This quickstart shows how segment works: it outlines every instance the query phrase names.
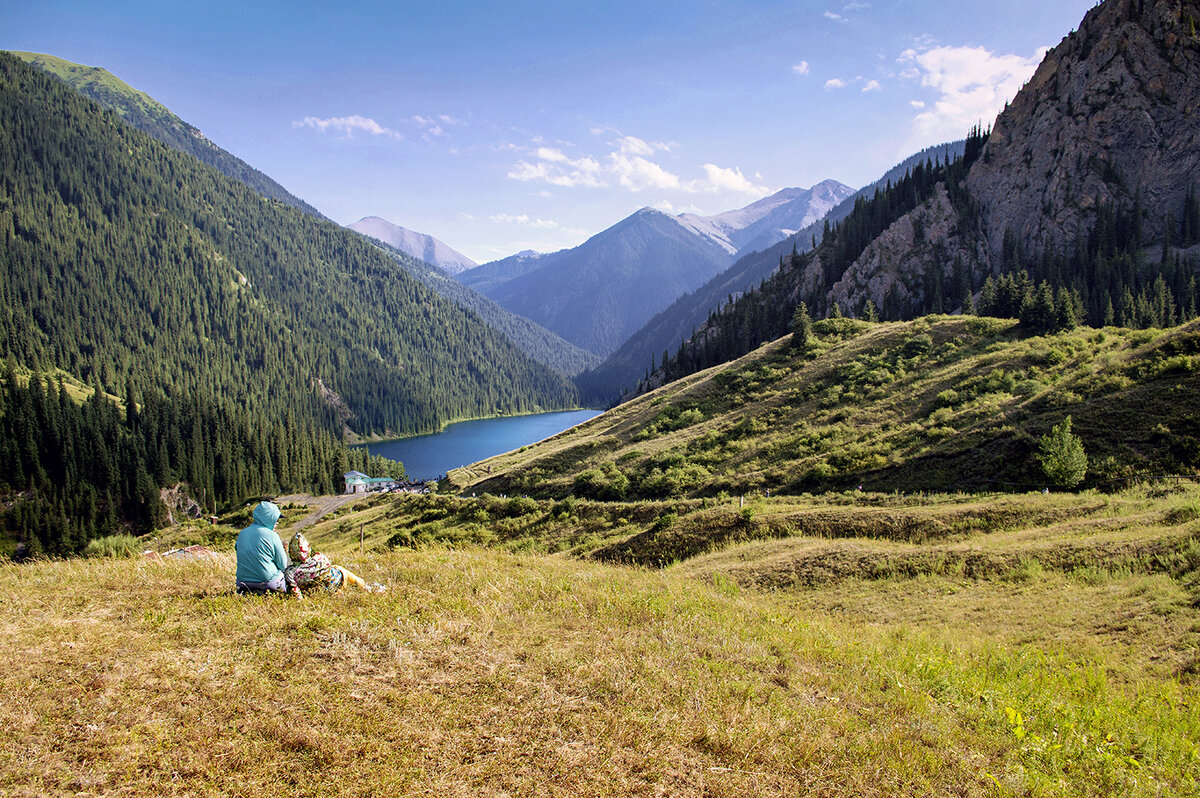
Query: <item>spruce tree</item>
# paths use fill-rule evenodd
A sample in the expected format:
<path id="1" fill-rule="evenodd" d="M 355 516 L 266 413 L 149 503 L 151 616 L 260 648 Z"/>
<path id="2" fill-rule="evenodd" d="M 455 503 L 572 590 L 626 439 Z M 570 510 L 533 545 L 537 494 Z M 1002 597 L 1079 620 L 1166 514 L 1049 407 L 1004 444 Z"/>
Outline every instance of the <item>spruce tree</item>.
<path id="1" fill-rule="evenodd" d="M 811 341 L 812 333 L 812 321 L 806 303 L 802 302 L 797 306 L 791 322 L 792 332 L 792 347 L 802 354 L 807 352 Z"/>

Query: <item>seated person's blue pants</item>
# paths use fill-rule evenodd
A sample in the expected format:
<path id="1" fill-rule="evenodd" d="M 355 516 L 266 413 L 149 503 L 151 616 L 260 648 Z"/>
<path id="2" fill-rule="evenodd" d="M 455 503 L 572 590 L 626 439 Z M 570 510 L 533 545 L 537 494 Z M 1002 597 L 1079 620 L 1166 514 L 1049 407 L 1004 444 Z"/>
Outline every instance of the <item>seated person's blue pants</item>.
<path id="1" fill-rule="evenodd" d="M 236 589 L 239 594 L 254 593 L 264 594 L 273 592 L 286 593 L 288 589 L 282 572 L 278 577 L 268 582 L 245 582 L 240 580 L 236 580 Z"/>

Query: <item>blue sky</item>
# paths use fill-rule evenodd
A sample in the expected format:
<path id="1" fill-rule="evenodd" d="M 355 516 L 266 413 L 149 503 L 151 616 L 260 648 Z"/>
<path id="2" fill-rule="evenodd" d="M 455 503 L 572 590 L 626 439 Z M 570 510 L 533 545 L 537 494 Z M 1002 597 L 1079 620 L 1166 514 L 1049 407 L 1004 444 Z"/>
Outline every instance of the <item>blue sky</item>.
<path id="1" fill-rule="evenodd" d="M 861 187 L 916 149 L 964 136 L 975 120 L 989 121 L 1032 73 L 1042 54 L 1077 26 L 1093 0 L 932 1 L 926 0 L 689 0 L 576 0 L 368 2 L 210 2 L 201 4 L 0 0 L 0 48 L 47 53 L 107 70 L 159 100 L 218 144 L 261 170 L 341 224 L 372 214 L 437 237 L 480 263 L 526 249 L 550 251 L 575 245 L 643 206 L 711 214 L 740 207 L 783 187 L 807 187 L 828 178 Z"/>

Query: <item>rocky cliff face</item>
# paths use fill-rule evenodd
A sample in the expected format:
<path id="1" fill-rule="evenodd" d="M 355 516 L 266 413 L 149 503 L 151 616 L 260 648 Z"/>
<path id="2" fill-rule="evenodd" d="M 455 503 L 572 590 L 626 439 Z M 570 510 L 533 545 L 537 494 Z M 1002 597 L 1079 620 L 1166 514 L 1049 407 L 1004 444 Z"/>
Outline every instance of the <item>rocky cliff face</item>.
<path id="1" fill-rule="evenodd" d="M 919 207 L 899 219 L 873 241 L 833 287 L 829 296 L 847 310 L 870 298 L 878 308 L 884 308 L 891 293 L 891 301 L 901 307 L 920 305 L 923 277 L 929 269 L 939 270 L 944 277 L 949 277 L 956 258 L 979 277 L 990 261 L 982 241 L 960 228 L 960 216 L 951 203 L 944 185 L 938 184 L 933 196 Z M 950 311 L 959 305 L 957 296 L 945 310 Z"/>
<path id="2" fill-rule="evenodd" d="M 1089 12 L 1078 29 L 1047 54 L 1032 78 L 995 122 L 990 137 L 965 181 L 978 212 L 973 227 L 963 230 L 943 191 L 898 221 L 866 249 L 830 292 L 846 308 L 855 308 L 870 297 L 880 307 L 890 289 L 901 302 L 920 303 L 921 275 L 935 262 L 945 270 L 959 257 L 976 275 L 999 271 L 1005 235 L 1010 231 L 1023 251 L 1034 256 L 1054 248 L 1068 252 L 1085 243 L 1100 205 L 1139 202 L 1144 210 L 1143 238 L 1148 244 L 1162 239 L 1168 214 L 1179 220 L 1189 187 L 1200 188 L 1200 0 L 1108 0 Z"/>
<path id="3" fill-rule="evenodd" d="M 1030 81 L 997 119 L 982 156 L 968 176 L 967 185 L 982 210 L 981 226 L 994 261 L 998 259 L 1006 229 L 1010 229 L 1027 252 L 1040 252 L 1051 246 L 1070 248 L 1090 229 L 1098 203 L 1132 202 L 1139 193 L 1147 214 L 1144 232 L 1149 240 L 1161 238 L 1168 211 L 1178 219 L 1188 187 L 1200 183 L 1200 36 L 1200 2 L 1192 0 L 1108 0 L 1088 13 L 1078 30 L 1049 52 Z"/>

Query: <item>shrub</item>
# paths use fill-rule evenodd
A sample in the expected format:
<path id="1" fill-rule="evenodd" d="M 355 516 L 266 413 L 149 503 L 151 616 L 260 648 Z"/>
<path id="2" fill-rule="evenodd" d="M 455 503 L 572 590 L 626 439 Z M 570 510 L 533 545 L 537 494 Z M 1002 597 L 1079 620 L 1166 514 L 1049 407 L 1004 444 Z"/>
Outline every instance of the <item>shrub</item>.
<path id="1" fill-rule="evenodd" d="M 665 531 L 671 527 L 677 520 L 677 516 L 673 513 L 667 513 L 657 517 L 650 529 L 657 534 Z"/>
<path id="2" fill-rule="evenodd" d="M 541 509 L 538 504 L 534 499 L 527 497 L 515 497 L 508 500 L 504 510 L 505 516 L 513 518 L 536 513 Z"/>
<path id="3" fill-rule="evenodd" d="M 950 407 L 959 404 L 960 400 L 960 396 L 957 391 L 950 389 L 946 389 L 937 394 L 936 401 L 939 407 Z"/>
<path id="4" fill-rule="evenodd" d="M 850 338 L 868 329 L 870 325 L 863 321 L 842 317 L 833 317 L 813 322 L 813 332 L 822 337 L 837 338 Z"/>
<path id="5" fill-rule="evenodd" d="M 574 490 L 579 494 L 589 498 L 604 500 L 619 500 L 625 497 L 629 482 L 628 478 L 612 462 L 606 462 L 601 467 L 588 469 L 575 477 L 573 484 Z"/>
<path id="6" fill-rule="evenodd" d="M 916 357 L 927 354 L 932 348 L 933 340 L 929 334 L 925 333 L 919 333 L 909 338 L 903 346 L 902 351 L 905 357 Z"/>
<path id="7" fill-rule="evenodd" d="M 1025 397 L 1033 396 L 1042 390 L 1044 386 L 1039 381 L 1032 379 L 1025 379 L 1017 383 L 1013 388 L 1014 395 Z"/>

